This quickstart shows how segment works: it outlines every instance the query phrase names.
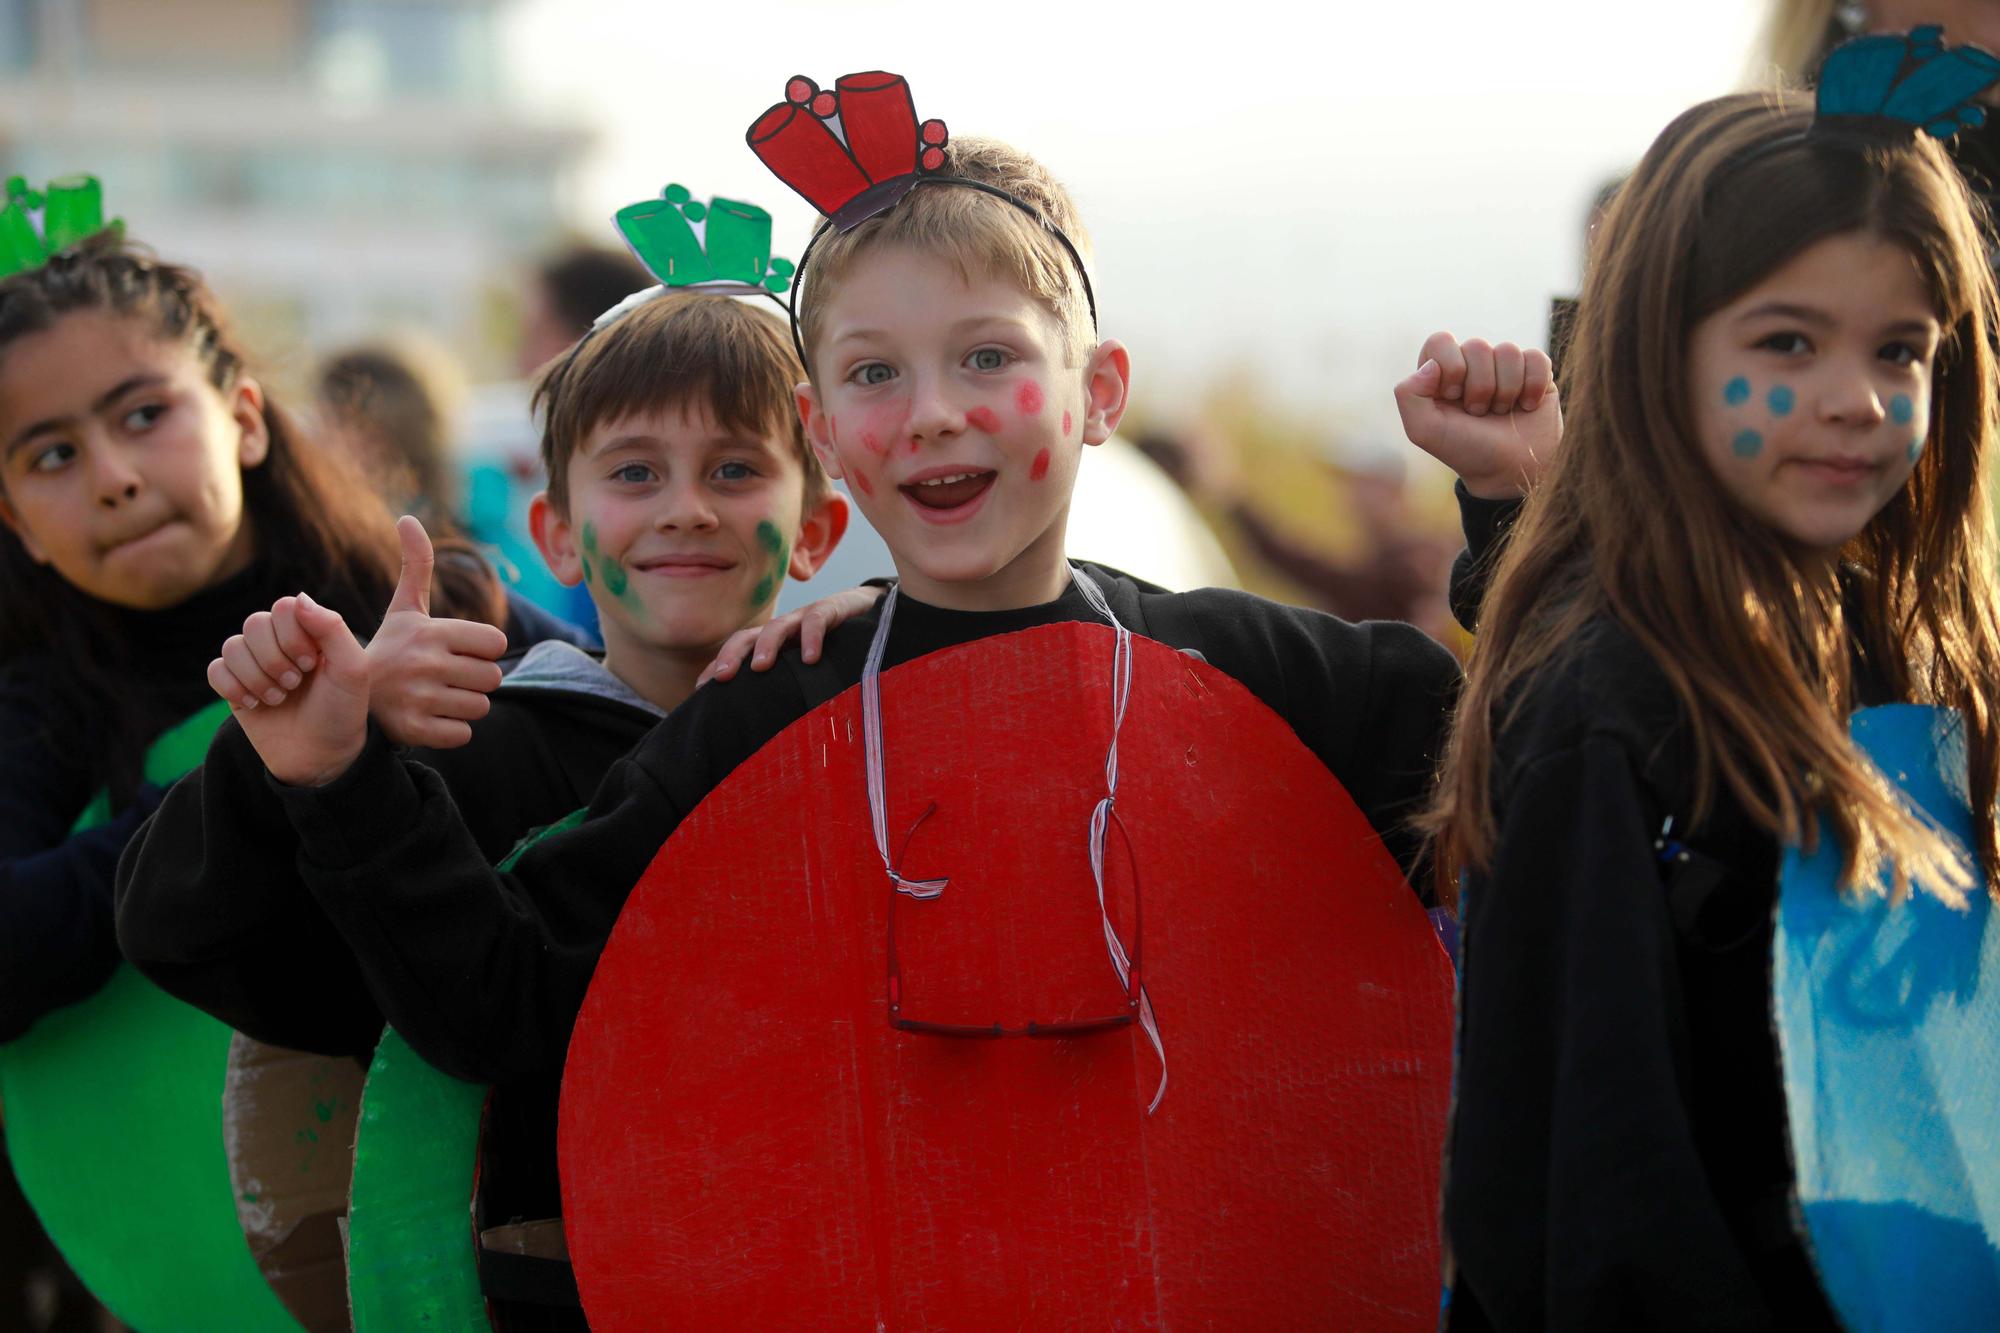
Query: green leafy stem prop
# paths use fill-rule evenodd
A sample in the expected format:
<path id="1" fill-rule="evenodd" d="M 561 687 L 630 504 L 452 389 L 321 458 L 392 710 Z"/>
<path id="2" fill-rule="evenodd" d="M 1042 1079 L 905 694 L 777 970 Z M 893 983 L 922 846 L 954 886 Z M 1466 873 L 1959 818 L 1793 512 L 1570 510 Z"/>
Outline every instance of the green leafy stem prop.
<path id="1" fill-rule="evenodd" d="M 32 191 L 22 176 L 7 179 L 5 208 L 0 208 L 0 277 L 39 267 L 56 253 L 104 229 L 101 182 L 91 175 L 71 175 L 52 180 L 43 192 Z M 38 232 L 30 215 L 39 211 L 42 229 Z M 122 229 L 122 221 L 112 220 L 109 226 Z"/>

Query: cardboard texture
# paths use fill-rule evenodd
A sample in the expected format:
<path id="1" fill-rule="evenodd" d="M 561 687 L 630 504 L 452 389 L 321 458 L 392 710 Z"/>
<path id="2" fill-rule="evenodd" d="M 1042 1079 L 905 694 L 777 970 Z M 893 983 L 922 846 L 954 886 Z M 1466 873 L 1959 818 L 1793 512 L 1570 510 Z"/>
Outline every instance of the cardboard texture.
<path id="1" fill-rule="evenodd" d="M 159 991 L 127 965 L 96 996 L 46 1016 L 26 1035 L 0 1049 L 0 1103 L 6 1107 L 8 1149 L 16 1176 L 48 1234 L 91 1293 L 124 1322 L 147 1333 L 296 1332 L 298 1326 L 264 1282 L 239 1227 L 223 1146 L 222 1096 L 231 1032 L 225 1025 Z M 157 738 L 144 761 L 147 780 L 169 784 L 200 762 L 228 707 L 220 701 Z M 100 796 L 77 821 L 79 831 L 108 817 L 108 802 Z"/>
<path id="2" fill-rule="evenodd" d="M 1418 901 L 1349 797 L 1281 720 L 1227 675 L 1152 641 L 1135 639 L 1135 682 L 1120 742 L 1119 819 L 1108 841 L 1107 903 L 1158 1012 L 1171 1083 L 1150 1117 L 1161 1064 L 1136 1024 L 1084 1036 L 963 1038 L 890 1027 L 886 957 L 893 909 L 905 1018 L 991 1025 L 1086 1020 L 1128 1003 L 1110 964 L 1087 856 L 1087 824 L 1105 783 L 1112 631 L 1080 624 L 1042 627 L 933 654 L 882 676 L 888 827 L 904 876 L 950 880 L 935 901 L 892 895 L 870 832 L 858 690 L 851 690 L 789 727 L 710 795 L 675 833 L 635 889 L 609 941 L 575 1029 L 563 1086 L 560 1141 L 565 1231 L 592 1328 L 928 1329 L 1172 1327 L 1431 1329 L 1438 1314 L 1437 1193 L 1450 1070 L 1452 970 Z"/>
<path id="3" fill-rule="evenodd" d="M 482 1330 L 490 1328 L 479 1283 L 472 1205 L 486 1088 L 450 1077 L 427 1064 L 392 1030 L 385 1030 L 363 1088 L 347 1225 L 349 1292 L 355 1333 L 407 1333 L 411 1330 Z"/>
<path id="4" fill-rule="evenodd" d="M 237 1032 L 230 1049 L 223 1108 L 224 1140 L 239 1221 L 260 1270 L 282 1303 L 310 1333 L 344 1333 L 350 1326 L 339 1220 L 347 1211 L 354 1141 L 364 1070 L 353 1060 L 270 1047 Z"/>
<path id="5" fill-rule="evenodd" d="M 1840 848 L 1824 829 L 1814 855 L 1788 850 L 1783 866 L 1772 972 L 1800 1212 L 1824 1288 L 1852 1333 L 1990 1328 L 2000 1304 L 2000 962 L 2000 932 L 1984 885 L 1961 912 L 1920 891 L 1898 904 L 1878 895 L 1860 901 L 1839 893 Z M 1885 774 L 1947 831 L 1971 846 L 1963 743 L 1955 740 L 1956 714 L 1926 706 L 1900 705 L 1860 710 L 1850 722 L 1853 738 Z"/>

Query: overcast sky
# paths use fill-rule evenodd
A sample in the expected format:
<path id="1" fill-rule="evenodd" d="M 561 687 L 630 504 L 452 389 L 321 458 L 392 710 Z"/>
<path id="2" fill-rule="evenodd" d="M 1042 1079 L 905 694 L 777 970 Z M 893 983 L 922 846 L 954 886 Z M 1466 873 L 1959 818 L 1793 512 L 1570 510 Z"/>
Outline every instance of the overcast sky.
<path id="1" fill-rule="evenodd" d="M 1104 331 L 1132 347 L 1140 401 L 1176 406 L 1231 366 L 1256 365 L 1281 406 L 1322 418 L 1355 449 L 1387 448 L 1395 420 L 1387 392 L 1429 330 L 1540 342 L 1549 296 L 1574 286 L 1583 215 L 1597 186 L 1630 163 L 1679 109 L 1744 84 L 1763 7 L 1757 0 L 1691 0 L 1642 6 L 1617 0 L 1540 0 L 1527 6 L 1448 0 L 1394 7 L 1337 0 L 1300 21 L 1297 3 L 1227 2 L 1189 22 L 1179 5 L 1034 0 L 667 4 L 654 0 L 523 0 L 506 28 L 515 81 L 534 102 L 586 118 L 604 137 L 580 174 L 574 210 L 579 226 L 610 239 L 609 214 L 671 182 L 761 203 L 776 216 L 778 253 L 797 256 L 813 213 L 750 154 L 742 133 L 796 72 L 830 85 L 840 73 L 882 67 L 908 76 L 920 117 L 943 117 L 953 132 L 998 135 L 1031 150 L 1070 186 L 1096 239 L 1095 281 Z"/>

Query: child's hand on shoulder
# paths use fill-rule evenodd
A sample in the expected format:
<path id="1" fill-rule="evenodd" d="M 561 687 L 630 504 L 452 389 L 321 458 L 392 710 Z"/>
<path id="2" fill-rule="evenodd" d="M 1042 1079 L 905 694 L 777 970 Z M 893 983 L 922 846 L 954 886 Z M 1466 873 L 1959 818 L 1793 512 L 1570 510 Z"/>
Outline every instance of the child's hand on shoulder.
<path id="1" fill-rule="evenodd" d="M 369 709 L 387 738 L 394 743 L 436 749 L 460 747 L 471 740 L 471 725 L 490 710 L 489 695 L 502 681 L 497 659 L 506 652 L 507 638 L 501 629 L 480 622 L 431 617 L 428 606 L 435 554 L 420 520 L 405 515 L 397 525 L 404 560 L 398 586 L 380 628 L 366 648 L 370 684 Z"/>
<path id="2" fill-rule="evenodd" d="M 1416 372 L 1396 385 L 1394 393 L 1407 438 L 1456 472 L 1474 497 L 1502 500 L 1526 494 L 1561 443 L 1562 412 L 1550 360 L 1543 351 L 1474 339 L 1459 343 L 1450 333 L 1440 332 L 1425 340 Z"/>
<path id="3" fill-rule="evenodd" d="M 280 598 L 271 609 L 247 617 L 242 633 L 228 639 L 206 673 L 210 684 L 231 705 L 235 716 L 272 775 L 288 785 L 321 786 L 345 772 L 365 745 L 369 698 L 369 667 L 366 655 L 340 615 L 302 594 Z"/>
<path id="4" fill-rule="evenodd" d="M 697 688 L 712 679 L 731 680 L 747 660 L 753 671 L 768 670 L 785 644 L 796 634 L 799 641 L 802 660 L 809 664 L 818 662 L 825 634 L 837 625 L 871 610 L 884 594 L 883 588 L 859 587 L 835 593 L 777 617 L 762 626 L 740 629 L 725 640 L 716 657 L 698 678 Z"/>

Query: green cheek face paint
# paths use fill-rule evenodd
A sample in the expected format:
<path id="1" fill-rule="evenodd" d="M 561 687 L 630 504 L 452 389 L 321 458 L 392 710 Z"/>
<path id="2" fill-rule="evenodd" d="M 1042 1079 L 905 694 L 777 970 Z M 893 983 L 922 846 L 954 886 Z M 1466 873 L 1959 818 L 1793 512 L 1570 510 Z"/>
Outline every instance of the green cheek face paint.
<path id="1" fill-rule="evenodd" d="M 771 558 L 772 566 L 770 572 L 760 579 L 753 591 L 751 601 L 753 609 L 761 607 L 772 600 L 781 586 L 789 563 L 790 547 L 783 534 L 772 522 L 766 520 L 759 523 L 756 533 L 758 543 Z"/>
<path id="2" fill-rule="evenodd" d="M 600 578 L 604 590 L 629 608 L 639 610 L 643 605 L 638 596 L 630 587 L 628 571 L 616 557 L 606 556 L 600 550 L 594 523 L 586 522 L 582 531 L 583 552 L 582 563 L 586 584 L 595 584 Z"/>

